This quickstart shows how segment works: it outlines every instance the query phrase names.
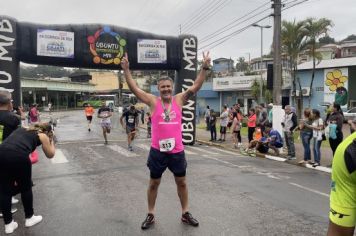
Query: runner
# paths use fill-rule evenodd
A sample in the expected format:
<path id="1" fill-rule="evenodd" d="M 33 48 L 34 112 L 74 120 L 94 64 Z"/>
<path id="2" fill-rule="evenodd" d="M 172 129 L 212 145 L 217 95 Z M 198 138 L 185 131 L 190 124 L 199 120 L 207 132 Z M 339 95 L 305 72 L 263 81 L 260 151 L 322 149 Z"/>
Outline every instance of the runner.
<path id="1" fill-rule="evenodd" d="M 105 101 L 103 101 L 101 106 L 98 111 L 98 118 L 101 118 L 101 122 L 100 123 L 103 131 L 104 141 L 105 139 L 105 144 L 108 144 L 107 137 L 107 133 L 110 133 L 111 127 L 111 121 L 110 117 L 112 116 L 112 112 L 110 108 L 105 105 Z"/>
<path id="2" fill-rule="evenodd" d="M 94 109 L 89 102 L 85 107 L 85 113 L 88 124 L 88 130 L 90 133 L 91 129 L 91 125 L 94 112 L 95 113 Z"/>
<path id="3" fill-rule="evenodd" d="M 202 68 L 197 77 L 193 85 L 188 89 L 181 93 L 172 96 L 173 82 L 171 78 L 167 77 L 160 78 L 158 81 L 159 98 L 140 89 L 132 78 L 130 71 L 127 53 L 125 53 L 125 57 L 122 58 L 121 67 L 124 71 L 126 81 L 130 89 L 136 96 L 140 100 L 149 106 L 152 113 L 151 117 L 152 121 L 152 139 L 151 149 L 148 158 L 147 165 L 150 171 L 150 180 L 147 192 L 148 204 L 148 213 L 140 228 L 144 230 L 150 228 L 153 224 L 155 220 L 155 204 L 162 175 L 167 167 L 174 175 L 176 186 L 182 209 L 182 215 L 181 220 L 186 223 L 193 226 L 198 226 L 199 222 L 193 217 L 188 208 L 188 189 L 186 181 L 186 171 L 187 163 L 185 158 L 184 147 L 182 141 L 182 107 L 184 103 L 200 89 L 206 77 L 207 71 L 210 67 L 209 51 L 206 56 L 203 52 Z"/>
<path id="4" fill-rule="evenodd" d="M 354 132 L 343 141 L 337 148 L 333 159 L 332 168 L 332 179 L 330 199 L 329 226 L 327 236 L 352 236 L 354 233 L 356 222 L 356 132 Z"/>
<path id="5" fill-rule="evenodd" d="M 31 163 L 29 156 L 36 148 L 36 147 L 41 145 L 45 154 L 48 158 L 52 158 L 55 153 L 55 149 L 53 139 L 53 133 L 49 124 L 38 124 L 27 129 L 23 128 L 17 128 L 0 146 L 0 182 L 1 186 L 0 190 L 2 211 L 4 217 L 5 229 L 5 233 L 8 234 L 13 233 L 18 226 L 18 224 L 13 220 L 11 212 L 11 199 L 13 192 L 13 185 L 15 180 L 17 184 L 17 187 L 21 193 L 22 205 L 23 203 L 25 214 L 25 226 L 30 227 L 42 221 L 42 216 L 34 215 L 33 208 L 33 200 L 31 174 Z"/>
<path id="6" fill-rule="evenodd" d="M 120 118 L 120 123 L 122 126 L 122 127 L 126 129 L 126 131 L 128 142 L 128 149 L 131 151 L 133 151 L 132 143 L 135 137 L 136 133 L 138 129 L 138 125 L 139 121 L 138 116 L 138 111 L 136 110 L 134 105 L 131 105 L 129 109 L 123 113 L 121 117 Z M 125 125 L 124 127 L 123 119 L 125 116 Z"/>

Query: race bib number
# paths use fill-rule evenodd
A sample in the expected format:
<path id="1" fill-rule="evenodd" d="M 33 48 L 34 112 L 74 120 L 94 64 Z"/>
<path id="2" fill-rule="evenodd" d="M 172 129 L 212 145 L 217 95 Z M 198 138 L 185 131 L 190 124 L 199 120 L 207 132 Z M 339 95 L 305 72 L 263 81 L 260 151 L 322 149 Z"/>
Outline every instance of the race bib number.
<path id="1" fill-rule="evenodd" d="M 134 123 L 134 118 L 129 118 L 128 121 L 128 123 Z"/>
<path id="2" fill-rule="evenodd" d="M 171 138 L 167 139 L 159 140 L 160 151 L 163 152 L 168 152 L 173 150 L 175 146 L 175 138 Z"/>

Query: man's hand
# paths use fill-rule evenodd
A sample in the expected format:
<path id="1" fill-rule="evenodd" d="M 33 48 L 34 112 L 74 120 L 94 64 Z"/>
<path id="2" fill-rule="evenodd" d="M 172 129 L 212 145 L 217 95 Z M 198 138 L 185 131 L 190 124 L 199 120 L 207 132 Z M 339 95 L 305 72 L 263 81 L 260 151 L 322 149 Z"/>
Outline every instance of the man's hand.
<path id="1" fill-rule="evenodd" d="M 126 52 L 123 58 L 122 56 L 121 63 L 121 68 L 124 70 L 129 70 L 129 65 L 128 56 Z"/>
<path id="2" fill-rule="evenodd" d="M 211 63 L 211 59 L 209 55 L 209 50 L 205 56 L 205 54 L 203 51 L 203 55 L 202 68 L 209 68 Z"/>

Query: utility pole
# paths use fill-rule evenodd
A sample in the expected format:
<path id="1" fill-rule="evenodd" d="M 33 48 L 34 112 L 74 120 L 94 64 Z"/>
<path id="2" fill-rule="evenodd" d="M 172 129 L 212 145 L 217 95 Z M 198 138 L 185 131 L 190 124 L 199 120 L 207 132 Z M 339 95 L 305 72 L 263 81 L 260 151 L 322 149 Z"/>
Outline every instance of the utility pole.
<path id="1" fill-rule="evenodd" d="M 271 0 L 273 1 L 272 8 L 274 8 L 274 26 L 273 47 L 274 51 L 273 62 L 273 103 L 276 105 L 281 105 L 282 89 L 282 77 L 281 56 L 281 9 L 282 5 L 281 4 L 281 0 Z"/>

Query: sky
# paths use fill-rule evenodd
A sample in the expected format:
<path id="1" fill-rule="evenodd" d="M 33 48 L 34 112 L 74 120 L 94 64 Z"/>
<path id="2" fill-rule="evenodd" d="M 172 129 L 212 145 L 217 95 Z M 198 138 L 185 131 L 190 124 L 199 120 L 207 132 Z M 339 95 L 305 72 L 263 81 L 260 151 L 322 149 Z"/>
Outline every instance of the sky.
<path id="1" fill-rule="evenodd" d="M 273 26 L 273 17 L 268 17 L 262 21 L 258 21 L 272 13 L 271 0 L 131 0 L 127 1 L 119 0 L 102 0 L 98 1 L 86 0 L 62 0 L 58 1 L 48 0 L 0 0 L 0 15 L 10 16 L 19 21 L 46 24 L 85 24 L 94 23 L 109 24 L 152 33 L 160 35 L 170 35 L 177 36 L 180 32 L 196 35 L 198 38 L 199 58 L 201 58 L 202 51 L 209 51 L 212 59 L 223 57 L 230 58 L 236 61 L 240 57 L 249 58 L 259 57 L 261 53 L 261 30 L 256 27 L 247 27 L 243 32 L 239 31 L 254 22 L 264 26 L 268 25 Z M 319 18 L 324 17 L 333 21 L 334 25 L 329 34 L 337 40 L 340 40 L 351 34 L 356 34 L 356 0 L 282 0 L 285 4 L 285 8 L 291 7 L 282 11 L 282 20 L 303 20 L 309 17 Z M 263 29 L 263 42 L 264 54 L 268 53 L 272 44 L 273 28 Z M 228 40 L 221 43 L 216 41 L 224 37 Z M 236 31 L 233 37 L 226 36 Z M 221 34 L 220 29 L 226 30 Z M 300 4 L 292 7 L 292 4 Z"/>

